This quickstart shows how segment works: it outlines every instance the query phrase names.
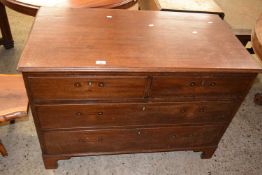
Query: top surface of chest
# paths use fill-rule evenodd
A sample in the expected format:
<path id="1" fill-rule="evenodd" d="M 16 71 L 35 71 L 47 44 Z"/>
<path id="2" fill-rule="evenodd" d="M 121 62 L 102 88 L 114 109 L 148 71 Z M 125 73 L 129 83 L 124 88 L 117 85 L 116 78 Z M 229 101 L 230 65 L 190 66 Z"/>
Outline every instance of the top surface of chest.
<path id="1" fill-rule="evenodd" d="M 133 72 L 161 72 L 200 71 L 207 72 L 212 71 L 233 72 L 257 72 L 262 69 L 248 54 L 238 40 L 234 37 L 229 28 L 217 15 L 167 12 L 155 12 L 97 9 L 77 9 L 55 8 L 42 8 L 39 12 L 35 21 L 34 26 L 19 63 L 18 70 L 24 72 L 45 71 L 62 71 Z"/>

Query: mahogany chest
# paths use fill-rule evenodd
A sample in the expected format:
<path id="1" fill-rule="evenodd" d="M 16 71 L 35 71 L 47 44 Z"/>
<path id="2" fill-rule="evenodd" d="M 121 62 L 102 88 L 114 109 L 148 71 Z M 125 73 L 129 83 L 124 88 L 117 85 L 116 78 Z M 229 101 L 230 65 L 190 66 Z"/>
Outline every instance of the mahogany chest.
<path id="1" fill-rule="evenodd" d="M 23 75 L 43 155 L 44 164 L 46 168 L 57 168 L 57 161 L 76 156 L 128 153 L 186 150 L 202 152 L 202 158 L 211 158 L 217 147 L 220 140 L 250 88 L 254 79 L 261 68 L 249 55 L 230 31 L 229 27 L 216 15 L 168 12 L 161 12 L 89 9 L 43 8 L 39 12 L 19 63 L 18 69 Z"/>

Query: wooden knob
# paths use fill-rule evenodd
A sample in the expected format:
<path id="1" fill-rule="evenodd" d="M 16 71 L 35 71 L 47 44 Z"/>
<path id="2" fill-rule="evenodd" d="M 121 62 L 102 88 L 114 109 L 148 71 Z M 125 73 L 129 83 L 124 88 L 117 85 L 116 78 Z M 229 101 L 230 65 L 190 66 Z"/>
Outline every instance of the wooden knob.
<path id="1" fill-rule="evenodd" d="M 196 82 L 191 82 L 190 85 L 192 87 L 196 86 Z"/>
<path id="2" fill-rule="evenodd" d="M 100 87 L 104 87 L 104 83 L 103 82 L 99 82 L 98 85 Z"/>
<path id="3" fill-rule="evenodd" d="M 146 109 L 146 107 L 144 105 L 142 109 L 144 112 Z"/>
<path id="4" fill-rule="evenodd" d="M 78 116 L 82 116 L 84 114 L 80 112 L 76 112 L 75 115 Z"/>
<path id="5" fill-rule="evenodd" d="M 102 114 L 103 116 L 103 112 L 98 112 L 97 115 L 101 116 Z"/>
<path id="6" fill-rule="evenodd" d="M 77 82 L 73 84 L 75 85 L 73 86 L 77 87 L 81 87 L 82 86 L 80 82 Z"/>
<path id="7" fill-rule="evenodd" d="M 90 86 L 92 86 L 92 81 L 89 81 L 88 84 Z"/>
<path id="8" fill-rule="evenodd" d="M 216 86 L 216 82 L 211 82 L 210 85 L 212 87 Z"/>

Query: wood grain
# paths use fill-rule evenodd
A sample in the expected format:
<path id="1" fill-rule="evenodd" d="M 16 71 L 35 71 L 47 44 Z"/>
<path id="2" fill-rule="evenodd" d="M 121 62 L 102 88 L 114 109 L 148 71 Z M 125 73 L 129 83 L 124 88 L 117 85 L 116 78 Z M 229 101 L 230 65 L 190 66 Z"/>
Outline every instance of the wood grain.
<path id="1" fill-rule="evenodd" d="M 214 102 L 198 102 L 156 103 L 121 103 L 75 104 L 42 105 L 37 105 L 36 108 L 37 117 L 41 125 L 41 128 L 46 130 L 51 129 L 63 129 L 100 128 L 104 128 L 132 126 L 157 126 L 161 125 L 202 124 L 206 124 L 210 123 L 214 124 L 219 123 L 227 123 L 231 118 L 233 110 L 237 104 L 230 101 L 216 101 Z"/>
<path id="2" fill-rule="evenodd" d="M 139 72 L 143 71 L 152 72 L 203 71 L 201 72 L 215 71 L 224 72 L 228 71 L 243 72 L 247 71 L 256 72 L 261 71 L 261 68 L 252 58 L 239 42 L 233 35 L 229 27 L 218 17 L 214 15 L 167 12 L 158 12 L 113 10 L 91 9 L 90 10 L 78 9 L 68 9 L 42 8 L 39 13 L 30 36 L 19 63 L 18 71 L 71 71 L 77 69 L 79 71 L 95 71 L 124 72 Z M 106 64 L 96 64 L 101 60 L 106 62 Z M 107 18 L 107 16 L 112 16 L 112 18 Z M 150 28 L 150 24 L 155 25 Z"/>
<path id="3" fill-rule="evenodd" d="M 191 127 L 187 128 L 181 127 L 149 128 L 127 129 L 101 130 L 70 131 L 60 131 L 44 132 L 43 135 L 46 145 L 46 154 L 52 155 L 63 154 L 79 154 L 83 153 L 92 155 L 92 153 L 96 155 L 106 153 L 115 153 L 119 152 L 124 153 L 136 152 L 146 150 L 150 150 L 152 151 L 173 149 L 174 150 L 187 147 L 189 144 L 191 147 L 210 146 L 215 145 L 219 136 L 216 134 L 221 131 L 223 127 L 219 126 L 208 126 L 204 127 Z M 194 133 L 191 131 L 194 130 Z"/>
<path id="4" fill-rule="evenodd" d="M 38 100 L 59 99 L 101 99 L 105 98 L 108 99 L 115 98 L 119 99 L 124 98 L 144 98 L 145 95 L 146 77 L 132 76 L 89 76 L 81 75 L 83 76 L 67 77 L 37 77 L 33 77 L 29 79 L 33 93 L 32 95 L 34 99 Z"/>
<path id="5" fill-rule="evenodd" d="M 23 117 L 27 115 L 28 105 L 28 101 L 24 85 L 23 80 L 21 75 L 0 75 L 0 84 L 1 88 L 0 95 L 0 123 L 2 122 L 9 121 L 15 119 L 19 117 Z"/>
<path id="6" fill-rule="evenodd" d="M 217 15 L 167 12 L 131 11 L 96 9 L 68 9 L 44 8 L 40 10 L 20 61 L 18 68 L 23 74 L 46 168 L 57 168 L 57 161 L 77 156 L 162 151 L 184 150 L 202 151 L 202 158 L 211 158 L 215 151 L 220 140 L 249 90 L 257 74 L 261 69 L 260 65 L 251 58 L 239 41 L 235 38 L 230 29 Z"/>

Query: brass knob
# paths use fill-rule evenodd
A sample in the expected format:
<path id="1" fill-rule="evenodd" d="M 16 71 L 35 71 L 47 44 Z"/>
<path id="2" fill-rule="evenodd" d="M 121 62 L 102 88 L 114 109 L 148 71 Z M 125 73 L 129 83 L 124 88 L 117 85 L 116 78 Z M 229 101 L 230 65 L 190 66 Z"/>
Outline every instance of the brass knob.
<path id="1" fill-rule="evenodd" d="M 196 86 L 196 82 L 191 82 L 190 85 L 192 87 Z"/>
<path id="2" fill-rule="evenodd" d="M 73 84 L 75 85 L 73 86 L 77 87 L 81 87 L 82 86 L 80 82 L 77 82 Z"/>
<path id="3" fill-rule="evenodd" d="M 80 112 L 76 112 L 75 115 L 78 116 L 82 116 L 84 114 Z"/>
<path id="4" fill-rule="evenodd" d="M 97 115 L 101 116 L 102 114 L 103 116 L 103 112 L 98 112 Z"/>
<path id="5" fill-rule="evenodd" d="M 216 82 L 211 82 L 210 85 L 212 87 L 216 86 Z"/>
<path id="6" fill-rule="evenodd" d="M 98 85 L 100 87 L 104 87 L 104 83 L 103 82 L 99 82 Z"/>
<path id="7" fill-rule="evenodd" d="M 92 81 L 89 81 L 88 84 L 90 86 L 92 86 Z"/>

